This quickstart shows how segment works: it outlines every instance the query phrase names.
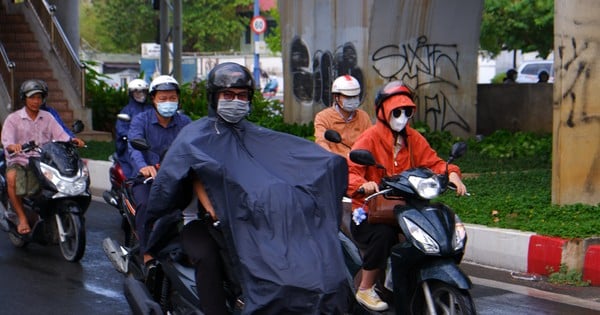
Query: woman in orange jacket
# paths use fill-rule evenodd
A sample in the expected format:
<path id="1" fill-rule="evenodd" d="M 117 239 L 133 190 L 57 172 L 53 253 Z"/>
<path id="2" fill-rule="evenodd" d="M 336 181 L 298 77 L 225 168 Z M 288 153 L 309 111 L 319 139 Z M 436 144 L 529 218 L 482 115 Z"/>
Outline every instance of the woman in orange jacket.
<path id="1" fill-rule="evenodd" d="M 365 131 L 354 144 L 352 149 L 365 149 L 371 152 L 378 163 L 384 166 L 389 175 L 398 174 L 407 169 L 414 167 L 426 167 L 439 174 L 445 173 L 446 164 L 430 146 L 425 138 L 417 131 L 409 126 L 408 122 L 416 110 L 411 90 L 400 81 L 392 81 L 383 86 L 375 97 L 376 124 Z M 380 271 L 384 268 L 392 248 L 398 241 L 399 228 L 383 224 L 370 224 L 365 220 L 358 220 L 351 222 L 351 230 L 353 238 L 365 248 L 363 255 L 362 278 L 356 296 L 357 301 L 372 310 L 381 311 L 388 308 L 388 304 L 381 300 L 373 288 Z M 379 191 L 379 183 L 385 174 L 383 170 L 373 167 L 364 166 L 354 163 L 348 159 L 349 171 L 349 182 L 347 195 L 352 196 L 353 210 L 362 207 L 366 196 Z M 463 196 L 466 192 L 466 188 L 460 179 L 461 175 L 459 166 L 449 164 L 449 181 L 456 185 L 456 193 Z M 361 187 L 365 191 L 361 194 L 357 193 Z M 368 207 L 363 210 L 368 214 Z"/>

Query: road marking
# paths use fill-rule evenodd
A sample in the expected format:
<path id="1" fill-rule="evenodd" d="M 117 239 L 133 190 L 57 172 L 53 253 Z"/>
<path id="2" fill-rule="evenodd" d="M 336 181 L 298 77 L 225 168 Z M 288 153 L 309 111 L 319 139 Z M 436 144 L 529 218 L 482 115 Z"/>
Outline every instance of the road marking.
<path id="1" fill-rule="evenodd" d="M 564 304 L 568 304 L 573 306 L 586 308 L 597 311 L 600 311 L 600 303 L 584 299 L 574 297 L 566 295 L 549 292 L 525 286 L 516 285 L 498 281 L 474 277 L 470 277 L 470 278 L 474 284 L 491 287 L 537 298 L 557 302 Z"/>

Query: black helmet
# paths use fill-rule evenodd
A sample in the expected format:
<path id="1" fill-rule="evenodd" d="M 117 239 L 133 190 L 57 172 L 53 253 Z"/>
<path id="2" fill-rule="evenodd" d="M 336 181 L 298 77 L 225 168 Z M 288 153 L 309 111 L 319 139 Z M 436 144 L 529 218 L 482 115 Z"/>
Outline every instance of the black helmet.
<path id="1" fill-rule="evenodd" d="M 21 86 L 19 91 L 19 95 L 21 100 L 25 100 L 26 97 L 29 97 L 37 93 L 41 93 L 44 104 L 45 100 L 48 94 L 48 86 L 44 81 L 36 79 L 31 79 L 23 82 Z"/>
<path id="2" fill-rule="evenodd" d="M 255 83 L 252 75 L 247 68 L 236 63 L 231 62 L 227 62 L 216 65 L 208 74 L 207 87 L 207 95 L 209 106 L 216 110 L 217 102 L 217 95 L 219 91 L 228 88 L 241 88 L 249 90 L 249 99 L 252 99 L 255 86 Z"/>

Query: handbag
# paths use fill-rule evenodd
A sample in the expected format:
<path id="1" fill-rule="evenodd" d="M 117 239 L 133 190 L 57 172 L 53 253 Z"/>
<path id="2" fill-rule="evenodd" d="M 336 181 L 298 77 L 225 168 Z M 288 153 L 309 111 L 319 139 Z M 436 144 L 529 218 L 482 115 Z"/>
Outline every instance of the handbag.
<path id="1" fill-rule="evenodd" d="M 385 224 L 389 225 L 398 226 L 398 221 L 394 212 L 394 207 L 406 205 L 406 201 L 403 200 L 405 199 L 399 198 L 390 199 L 380 195 L 370 200 L 368 204 L 369 210 L 367 217 L 367 221 L 372 224 Z"/>
<path id="2" fill-rule="evenodd" d="M 385 224 L 394 226 L 398 226 L 398 222 L 394 213 L 394 207 L 399 205 L 401 206 L 406 204 L 405 200 L 401 198 L 397 198 L 391 199 L 386 198 L 382 195 L 380 195 L 368 201 L 368 212 L 367 219 L 370 224 Z"/>

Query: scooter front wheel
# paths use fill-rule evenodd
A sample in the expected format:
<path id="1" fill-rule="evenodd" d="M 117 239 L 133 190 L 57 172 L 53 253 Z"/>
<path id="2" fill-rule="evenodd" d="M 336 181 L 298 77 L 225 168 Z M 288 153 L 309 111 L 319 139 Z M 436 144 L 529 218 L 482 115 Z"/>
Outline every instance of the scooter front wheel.
<path id="1" fill-rule="evenodd" d="M 469 291 L 460 289 L 443 282 L 429 282 L 432 301 L 436 314 L 463 315 L 475 315 L 476 311 L 475 306 Z M 420 298 L 416 299 L 417 303 L 413 304 L 413 313 L 418 314 L 430 314 L 427 303 L 424 300 L 422 294 Z"/>
<path id="2" fill-rule="evenodd" d="M 67 261 L 76 262 L 82 258 L 85 250 L 86 240 L 84 224 L 80 215 L 72 212 L 64 212 L 57 215 L 57 220 L 61 220 L 58 229 L 60 235 L 59 240 L 59 245 L 63 256 Z"/>

